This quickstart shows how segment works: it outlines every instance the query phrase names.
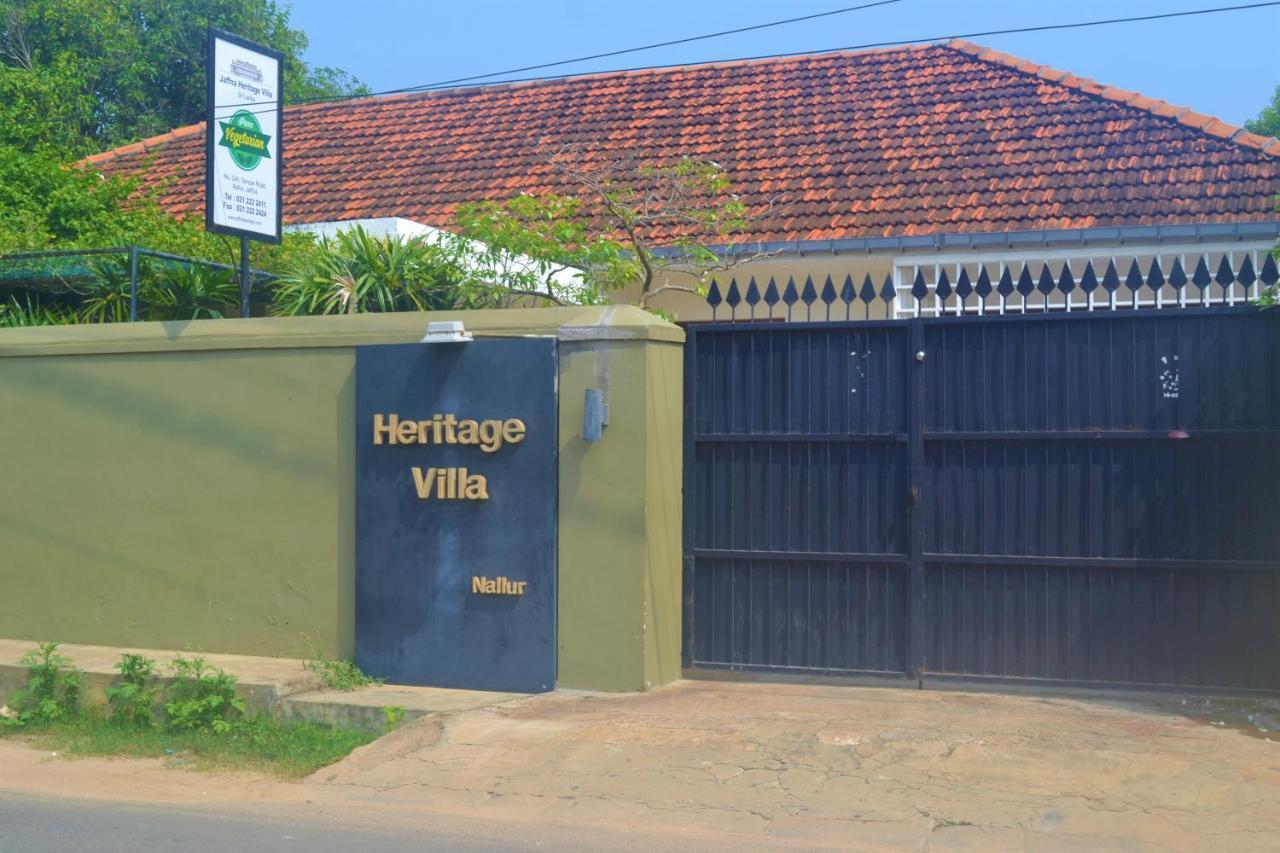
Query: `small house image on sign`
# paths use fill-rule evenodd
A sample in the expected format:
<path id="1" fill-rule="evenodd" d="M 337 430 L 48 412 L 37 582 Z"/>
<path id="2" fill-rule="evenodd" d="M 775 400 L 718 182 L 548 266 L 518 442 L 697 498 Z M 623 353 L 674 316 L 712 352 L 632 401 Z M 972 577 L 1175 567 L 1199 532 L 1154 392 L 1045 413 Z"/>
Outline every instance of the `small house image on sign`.
<path id="1" fill-rule="evenodd" d="M 262 82 L 263 78 L 261 69 L 256 65 L 244 60 L 236 59 L 231 62 L 230 69 L 233 74 L 258 82 Z"/>

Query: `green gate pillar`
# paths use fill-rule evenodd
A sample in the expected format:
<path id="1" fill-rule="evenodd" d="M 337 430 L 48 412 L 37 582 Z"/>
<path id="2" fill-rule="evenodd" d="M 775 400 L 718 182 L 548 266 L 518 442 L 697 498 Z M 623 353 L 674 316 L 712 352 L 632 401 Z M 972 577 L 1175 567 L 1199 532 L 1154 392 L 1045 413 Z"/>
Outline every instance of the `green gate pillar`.
<path id="1" fill-rule="evenodd" d="M 674 680 L 680 676 L 683 381 L 683 331 L 637 308 L 623 306 L 607 309 L 590 324 L 560 326 L 559 613 L 559 686 L 625 691 L 648 689 Z M 597 391 L 607 407 L 607 422 L 594 442 L 584 430 L 587 389 Z"/>

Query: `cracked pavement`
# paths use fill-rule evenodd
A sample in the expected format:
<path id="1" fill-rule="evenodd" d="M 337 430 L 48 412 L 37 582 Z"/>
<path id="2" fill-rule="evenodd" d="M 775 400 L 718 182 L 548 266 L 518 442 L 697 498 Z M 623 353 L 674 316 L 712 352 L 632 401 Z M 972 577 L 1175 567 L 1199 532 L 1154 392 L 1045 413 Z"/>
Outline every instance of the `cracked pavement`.
<path id="1" fill-rule="evenodd" d="M 523 838 L 543 838 L 538 827 L 581 829 L 596 846 L 623 849 L 759 849 L 805 847 L 871 850 L 1280 850 L 1280 740 L 1180 711 L 1177 700 L 1155 702 L 1108 696 L 1033 695 L 830 685 L 687 681 L 646 694 L 593 694 L 564 691 L 420 719 L 298 784 L 237 777 L 221 787 L 209 775 L 152 769 L 98 783 L 147 796 L 155 776 L 154 796 L 170 801 L 304 805 L 327 819 L 367 819 L 390 827 L 427 815 L 468 820 L 475 826 L 520 825 Z M 52 772 L 46 759 L 1 776 L 37 781 Z M 122 774 L 121 762 L 96 762 L 108 773 Z M 0 764 L 13 759 L 12 747 L 3 747 Z"/>
<path id="2" fill-rule="evenodd" d="M 425 719 L 316 774 L 312 781 L 439 798 L 469 812 L 609 823 L 656 820 L 670 826 L 695 826 L 765 841 L 806 841 L 837 846 L 925 850 L 933 848 L 1085 850 L 1280 849 L 1280 744 L 1155 706 L 1120 700 L 816 685 L 686 681 L 664 690 L 635 695 L 556 693 L 460 714 Z"/>

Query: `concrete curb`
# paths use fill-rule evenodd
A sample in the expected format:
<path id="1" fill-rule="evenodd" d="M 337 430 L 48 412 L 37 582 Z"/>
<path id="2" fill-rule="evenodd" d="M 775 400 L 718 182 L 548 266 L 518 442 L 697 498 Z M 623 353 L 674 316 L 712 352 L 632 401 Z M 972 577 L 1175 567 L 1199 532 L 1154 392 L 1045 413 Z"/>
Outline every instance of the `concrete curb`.
<path id="1" fill-rule="evenodd" d="M 271 715 L 280 720 L 312 721 L 379 732 L 388 730 L 388 708 L 397 709 L 394 715 L 399 726 L 431 714 L 470 710 L 525 698 L 522 694 L 499 693 L 441 688 L 386 685 L 372 685 L 348 692 L 325 690 L 319 674 L 306 670 L 300 660 L 247 656 L 64 644 L 57 650 L 84 673 L 83 697 L 86 705 L 105 705 L 107 689 L 119 679 L 114 665 L 123 653 L 139 653 L 159 662 L 161 672 L 167 672 L 171 660 L 178 655 L 204 657 L 208 663 L 237 677 L 237 695 L 244 700 L 248 715 Z M 17 662 L 22 655 L 38 646 L 34 641 L 0 639 L 0 706 L 27 681 L 27 668 Z M 173 681 L 167 674 L 159 680 L 163 686 Z"/>
<path id="2" fill-rule="evenodd" d="M 524 694 L 517 694 L 438 688 L 375 685 L 348 692 L 320 690 L 297 694 L 282 698 L 275 716 L 281 719 L 307 720 L 377 731 L 386 730 L 389 722 L 387 709 L 397 709 L 398 724 L 402 725 L 427 716 L 452 713 L 513 702 L 525 698 Z"/>
<path id="3" fill-rule="evenodd" d="M 296 692 L 296 688 L 272 683 L 237 681 L 236 693 L 244 701 L 248 715 L 263 714 L 278 716 L 281 703 L 291 692 Z M 119 674 L 84 670 L 83 703 L 87 705 L 104 705 L 106 701 L 106 689 L 116 683 Z M 13 693 L 26 683 L 27 669 L 13 663 L 3 662 L 0 666 L 0 704 L 4 704 Z M 169 676 L 162 676 L 158 683 L 166 688 L 174 679 Z"/>

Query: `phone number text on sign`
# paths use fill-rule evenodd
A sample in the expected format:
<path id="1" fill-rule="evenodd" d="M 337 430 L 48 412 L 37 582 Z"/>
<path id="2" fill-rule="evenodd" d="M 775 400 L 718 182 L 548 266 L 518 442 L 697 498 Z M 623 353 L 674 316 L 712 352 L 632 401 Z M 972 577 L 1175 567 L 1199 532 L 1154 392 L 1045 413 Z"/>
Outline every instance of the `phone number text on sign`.
<path id="1" fill-rule="evenodd" d="M 226 212 L 256 217 L 265 218 L 269 215 L 269 203 L 265 200 L 232 193 L 223 193 L 222 209 Z"/>

